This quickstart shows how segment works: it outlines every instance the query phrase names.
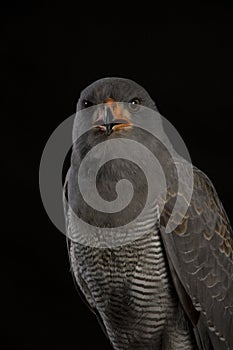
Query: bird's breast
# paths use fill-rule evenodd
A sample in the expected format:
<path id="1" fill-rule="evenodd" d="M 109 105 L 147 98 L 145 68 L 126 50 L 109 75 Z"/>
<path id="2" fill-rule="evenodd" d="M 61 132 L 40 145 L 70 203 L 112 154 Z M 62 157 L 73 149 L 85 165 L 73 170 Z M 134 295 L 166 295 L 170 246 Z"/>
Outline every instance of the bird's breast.
<path id="1" fill-rule="evenodd" d="M 86 248 L 84 253 L 79 252 L 80 256 L 78 257 L 79 267 L 83 277 L 87 284 L 88 288 L 91 292 L 98 310 L 102 318 L 111 341 L 116 343 L 116 350 L 120 344 L 136 344 L 138 343 L 142 344 L 154 338 L 153 345 L 158 345 L 169 313 L 172 313 L 172 299 L 166 262 L 160 237 L 158 230 L 146 235 L 126 246 L 109 249 Z"/>

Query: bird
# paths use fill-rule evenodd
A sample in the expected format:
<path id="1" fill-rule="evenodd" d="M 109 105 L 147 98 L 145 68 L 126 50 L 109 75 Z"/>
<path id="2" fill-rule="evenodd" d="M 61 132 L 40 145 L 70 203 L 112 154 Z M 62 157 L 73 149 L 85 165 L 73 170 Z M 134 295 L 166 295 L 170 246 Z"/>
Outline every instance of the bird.
<path id="1" fill-rule="evenodd" d="M 156 350 L 194 349 L 203 350 L 222 350 L 233 349 L 233 232 L 227 215 L 211 181 L 203 172 L 193 165 L 193 189 L 189 205 L 180 223 L 168 234 L 165 230 L 174 206 L 174 198 L 185 198 L 185 194 L 178 191 L 172 166 L 167 159 L 166 151 L 158 141 L 148 138 L 142 129 L 134 127 L 134 113 L 139 112 L 142 106 L 158 113 L 157 106 L 146 90 L 134 81 L 124 78 L 109 77 L 100 79 L 91 84 L 81 92 L 77 105 L 77 111 L 86 114 L 84 119 L 91 125 L 91 129 L 82 134 L 73 145 L 70 166 L 64 185 L 64 208 L 71 270 L 81 296 L 96 316 L 104 333 L 114 350 Z M 81 162 L 92 148 L 104 141 L 112 141 L 124 137 L 133 139 L 150 146 L 155 152 L 159 153 L 167 175 L 167 193 L 163 210 L 159 214 L 154 207 L 154 214 L 148 213 L 155 222 L 147 231 L 146 217 L 142 219 L 141 226 L 145 233 L 133 240 L 122 245 L 101 247 L 85 244 L 72 238 L 70 233 L 75 225 L 69 208 L 90 225 L 97 227 L 100 234 L 104 228 L 118 227 L 130 217 L 141 212 L 149 191 L 143 180 L 143 175 L 133 162 L 127 162 L 123 159 L 117 159 L 111 164 L 105 164 L 98 173 L 97 184 L 100 195 L 109 202 L 116 194 L 113 188 L 122 176 L 130 179 L 134 186 L 139 188 L 133 204 L 120 214 L 100 212 L 97 215 L 95 210 L 85 203 L 79 190 L 77 173 Z M 76 118 L 74 122 L 73 131 L 74 139 L 82 126 L 82 119 Z M 96 155 L 89 156 L 91 164 L 99 161 L 98 151 Z M 80 235 L 86 235 L 85 229 Z"/>

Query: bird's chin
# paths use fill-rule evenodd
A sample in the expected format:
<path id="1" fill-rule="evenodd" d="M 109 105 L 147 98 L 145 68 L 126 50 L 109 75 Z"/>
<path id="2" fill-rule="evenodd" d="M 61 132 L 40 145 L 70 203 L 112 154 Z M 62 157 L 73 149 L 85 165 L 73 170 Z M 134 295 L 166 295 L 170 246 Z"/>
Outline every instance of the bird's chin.
<path id="1" fill-rule="evenodd" d="M 93 127 L 96 131 L 106 132 L 106 126 L 102 125 L 98 125 Z"/>
<path id="2" fill-rule="evenodd" d="M 110 131 L 109 131 L 105 125 L 99 125 L 92 127 L 97 131 L 95 132 L 103 133 L 108 136 L 112 136 L 121 133 L 121 134 L 126 132 L 132 128 L 132 125 L 130 124 L 118 124 L 114 125 Z"/>
<path id="3" fill-rule="evenodd" d="M 130 124 L 118 124 L 114 125 L 112 129 L 114 132 L 123 130 L 127 130 L 126 131 L 132 128 L 132 125 Z"/>

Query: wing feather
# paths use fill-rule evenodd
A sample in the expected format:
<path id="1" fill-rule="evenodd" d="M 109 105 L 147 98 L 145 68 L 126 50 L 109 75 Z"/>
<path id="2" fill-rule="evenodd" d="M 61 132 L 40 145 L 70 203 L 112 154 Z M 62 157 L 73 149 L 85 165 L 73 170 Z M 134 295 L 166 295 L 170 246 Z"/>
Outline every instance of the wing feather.
<path id="1" fill-rule="evenodd" d="M 172 200 L 168 198 L 165 208 L 165 213 L 161 217 L 161 232 L 168 257 L 172 264 L 180 281 L 191 300 L 196 310 L 200 312 L 202 320 L 201 321 L 207 328 L 213 344 L 217 344 L 215 349 L 233 349 L 233 236 L 231 227 L 226 214 L 215 190 L 212 184 L 205 174 L 194 167 L 194 186 L 192 198 L 189 208 L 180 225 L 171 233 L 165 233 L 165 229 L 168 218 L 167 213 L 172 213 Z"/>

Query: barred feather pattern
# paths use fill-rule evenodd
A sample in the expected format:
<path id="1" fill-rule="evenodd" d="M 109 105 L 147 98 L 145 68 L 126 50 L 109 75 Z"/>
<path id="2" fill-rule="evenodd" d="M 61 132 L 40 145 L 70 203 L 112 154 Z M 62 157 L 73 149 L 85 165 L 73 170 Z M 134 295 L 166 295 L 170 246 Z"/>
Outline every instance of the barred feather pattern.
<path id="1" fill-rule="evenodd" d="M 70 253 L 72 269 L 76 280 L 81 290 L 92 309 L 96 310 L 102 321 L 107 334 L 115 350 L 133 349 L 138 350 L 152 349 L 171 350 L 176 349 L 183 350 L 196 349 L 189 324 L 180 305 L 169 274 L 159 230 L 157 229 L 130 244 L 121 247 L 104 249 L 90 247 L 71 242 L 70 247 Z"/>

